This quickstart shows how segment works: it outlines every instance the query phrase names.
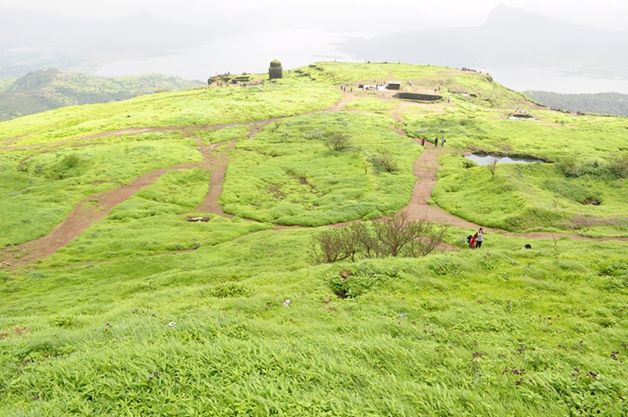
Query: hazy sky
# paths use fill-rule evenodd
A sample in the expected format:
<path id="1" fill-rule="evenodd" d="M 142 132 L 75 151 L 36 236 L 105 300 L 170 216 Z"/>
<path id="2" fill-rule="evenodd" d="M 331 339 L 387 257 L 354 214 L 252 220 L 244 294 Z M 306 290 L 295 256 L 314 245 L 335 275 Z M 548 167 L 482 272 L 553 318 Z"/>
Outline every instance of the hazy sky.
<path id="1" fill-rule="evenodd" d="M 208 0 L 9 0 L 0 0 L 0 6 L 42 11 L 75 16 L 104 17 L 122 16 L 145 10 L 173 20 L 192 22 L 202 21 L 205 16 L 226 13 L 233 14 L 261 9 L 275 11 L 279 14 L 284 13 L 288 19 L 296 8 L 306 8 L 310 17 L 320 20 L 326 16 L 344 14 L 349 19 L 373 19 L 381 10 L 382 20 L 377 25 L 394 25 L 395 19 L 400 26 L 406 28 L 416 20 L 421 25 L 437 26 L 452 25 L 475 25 L 481 23 L 491 9 L 500 3 L 521 8 L 575 23 L 581 23 L 621 30 L 626 29 L 628 18 L 628 0 L 425 0 L 231 0 L 224 2 Z"/>

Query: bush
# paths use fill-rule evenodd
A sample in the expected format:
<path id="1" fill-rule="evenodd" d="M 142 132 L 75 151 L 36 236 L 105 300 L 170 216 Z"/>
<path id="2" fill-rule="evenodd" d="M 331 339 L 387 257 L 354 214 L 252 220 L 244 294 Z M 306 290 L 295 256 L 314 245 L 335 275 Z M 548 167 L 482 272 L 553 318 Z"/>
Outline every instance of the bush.
<path id="1" fill-rule="evenodd" d="M 209 294 L 213 297 L 218 298 L 230 298 L 245 297 L 251 294 L 250 293 L 249 290 L 241 285 L 234 283 L 228 283 L 214 287 L 209 290 Z"/>
<path id="2" fill-rule="evenodd" d="M 446 228 L 422 221 L 410 220 L 405 213 L 399 213 L 393 216 L 376 221 L 371 229 L 362 221 L 343 228 L 324 231 L 315 237 L 312 245 L 311 254 L 312 259 L 318 263 L 333 263 L 349 259 L 353 262 L 359 257 L 366 258 L 378 258 L 404 256 L 410 256 L 415 257 L 428 255 L 441 245 L 444 239 Z"/>
<path id="3" fill-rule="evenodd" d="M 575 178 L 581 177 L 586 175 L 597 176 L 605 176 L 609 174 L 609 170 L 607 166 L 599 161 L 580 161 L 575 158 L 571 158 L 560 161 L 557 166 L 566 177 Z"/>
<path id="4" fill-rule="evenodd" d="M 397 171 L 398 169 L 396 162 L 393 156 L 390 152 L 386 151 L 382 151 L 376 155 L 371 157 L 370 161 L 373 166 L 380 171 L 391 173 Z"/>
<path id="5" fill-rule="evenodd" d="M 349 136 L 345 134 L 341 133 L 333 133 L 328 135 L 326 139 L 326 144 L 329 149 L 333 151 L 340 152 L 347 149 L 349 144 Z"/>
<path id="6" fill-rule="evenodd" d="M 49 170 L 45 175 L 49 178 L 54 179 L 62 179 L 71 177 L 80 174 L 78 172 L 82 162 L 82 158 L 76 154 L 69 154 L 64 156 L 61 160 L 52 165 Z M 37 173 L 45 172 L 45 168 L 38 166 L 35 171 Z"/>
<path id="7" fill-rule="evenodd" d="M 329 281 L 330 289 L 340 298 L 355 298 L 387 282 L 387 281 L 398 277 L 397 271 L 383 271 L 366 264 L 362 264 L 352 271 L 343 271 L 331 277 Z"/>
<path id="8" fill-rule="evenodd" d="M 624 179 L 628 177 L 628 154 L 624 154 L 615 158 L 608 164 L 607 168 L 612 175 L 618 178 Z"/>

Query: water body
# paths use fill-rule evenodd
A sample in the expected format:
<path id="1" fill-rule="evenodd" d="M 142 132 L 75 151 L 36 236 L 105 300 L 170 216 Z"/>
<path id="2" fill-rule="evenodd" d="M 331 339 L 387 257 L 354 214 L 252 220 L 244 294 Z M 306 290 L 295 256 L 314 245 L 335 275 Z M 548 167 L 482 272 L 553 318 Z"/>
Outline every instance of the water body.
<path id="1" fill-rule="evenodd" d="M 526 164 L 533 163 L 544 163 L 545 161 L 533 158 L 509 157 L 501 157 L 493 155 L 487 154 L 471 154 L 465 156 L 465 158 L 472 161 L 481 166 L 486 166 L 492 164 L 496 158 L 497 160 L 497 164 L 517 164 L 522 163 Z"/>
<path id="2" fill-rule="evenodd" d="M 488 67 L 481 70 L 490 73 L 496 81 L 512 89 L 519 91 L 533 90 L 548 91 L 560 93 L 590 93 L 613 92 L 628 94 L 628 79 L 624 78 L 605 78 L 602 76 L 589 76 L 570 74 L 564 69 L 550 67 L 546 68 Z"/>
<path id="3" fill-rule="evenodd" d="M 213 39 L 200 47 L 156 57 L 119 60 L 105 64 L 97 71 L 98 75 L 109 76 L 136 75 L 150 73 L 160 73 L 179 76 L 187 79 L 206 80 L 209 76 L 221 73 L 263 73 L 267 71 L 269 63 L 272 59 L 278 59 L 282 61 L 284 68 L 295 68 L 319 61 L 350 61 L 354 58 L 337 50 L 338 44 L 354 34 L 342 34 L 305 30 L 291 30 L 237 35 Z"/>

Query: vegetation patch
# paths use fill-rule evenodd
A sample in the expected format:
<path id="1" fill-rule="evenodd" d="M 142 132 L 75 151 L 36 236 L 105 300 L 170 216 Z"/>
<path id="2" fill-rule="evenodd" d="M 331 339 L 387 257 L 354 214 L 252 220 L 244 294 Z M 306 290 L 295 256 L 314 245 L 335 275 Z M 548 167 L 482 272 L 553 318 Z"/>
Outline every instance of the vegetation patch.
<path id="1" fill-rule="evenodd" d="M 407 203 L 414 181 L 411 168 L 418 149 L 409 139 L 401 137 L 390 129 L 392 121 L 386 117 L 353 113 L 319 114 L 295 118 L 268 126 L 252 141 L 240 143 L 231 159 L 221 200 L 226 212 L 248 218 L 281 224 L 315 226 L 363 218 L 373 218 L 399 209 Z M 382 154 L 386 154 L 387 170 L 372 162 Z"/>

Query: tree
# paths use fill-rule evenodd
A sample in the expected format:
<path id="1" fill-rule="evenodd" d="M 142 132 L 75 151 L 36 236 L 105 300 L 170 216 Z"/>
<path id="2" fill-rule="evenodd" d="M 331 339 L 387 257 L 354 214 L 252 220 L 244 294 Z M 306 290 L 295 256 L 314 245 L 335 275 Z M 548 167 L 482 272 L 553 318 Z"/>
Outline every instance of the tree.
<path id="1" fill-rule="evenodd" d="M 498 159 L 497 157 L 493 157 L 493 161 L 490 163 L 489 168 L 489 169 L 491 173 L 491 179 L 494 179 L 498 163 Z"/>

